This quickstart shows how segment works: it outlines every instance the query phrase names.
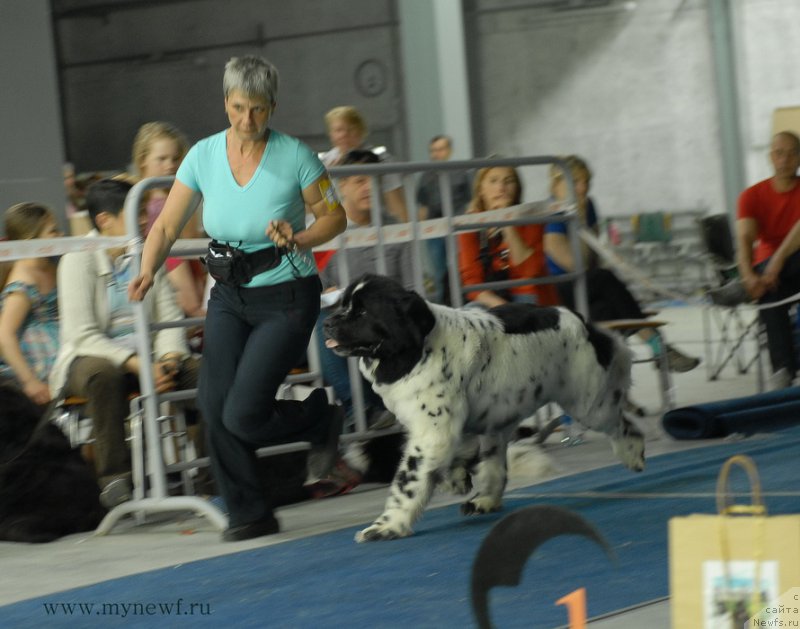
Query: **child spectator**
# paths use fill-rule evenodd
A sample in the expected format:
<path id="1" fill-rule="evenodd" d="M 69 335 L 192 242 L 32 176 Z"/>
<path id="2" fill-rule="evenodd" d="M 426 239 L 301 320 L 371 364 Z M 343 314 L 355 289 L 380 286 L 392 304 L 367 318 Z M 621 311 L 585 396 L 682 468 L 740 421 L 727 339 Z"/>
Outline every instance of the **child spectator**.
<path id="1" fill-rule="evenodd" d="M 26 258 L 3 264 L 0 271 L 0 375 L 14 379 L 27 396 L 38 405 L 46 405 L 51 399 L 48 378 L 58 349 L 59 337 L 56 282 L 57 262 L 51 258 Z M 5 230 L 9 240 L 24 240 L 38 238 L 53 238 L 61 236 L 53 212 L 45 206 L 35 203 L 19 203 L 7 209 L 4 216 Z"/>

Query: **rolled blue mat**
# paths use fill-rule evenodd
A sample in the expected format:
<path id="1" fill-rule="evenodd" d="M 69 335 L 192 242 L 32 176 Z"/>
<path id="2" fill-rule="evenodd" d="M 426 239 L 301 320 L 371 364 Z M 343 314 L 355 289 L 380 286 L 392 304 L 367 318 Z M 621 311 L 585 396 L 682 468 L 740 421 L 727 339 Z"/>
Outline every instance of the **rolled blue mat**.
<path id="1" fill-rule="evenodd" d="M 793 425 L 800 424 L 800 387 L 790 387 L 781 390 L 749 396 L 679 408 L 667 412 L 662 419 L 664 430 L 675 439 L 683 440 L 713 438 L 723 437 L 735 433 L 749 434 L 777 430 Z"/>

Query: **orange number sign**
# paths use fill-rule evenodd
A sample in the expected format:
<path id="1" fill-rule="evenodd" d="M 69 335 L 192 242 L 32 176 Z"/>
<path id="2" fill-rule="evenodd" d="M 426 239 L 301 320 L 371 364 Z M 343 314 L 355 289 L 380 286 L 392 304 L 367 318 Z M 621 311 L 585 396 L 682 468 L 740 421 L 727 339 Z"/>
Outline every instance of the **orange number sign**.
<path id="1" fill-rule="evenodd" d="M 555 605 L 565 605 L 567 608 L 569 625 L 570 629 L 585 629 L 586 625 L 586 588 L 580 588 L 557 600 Z"/>

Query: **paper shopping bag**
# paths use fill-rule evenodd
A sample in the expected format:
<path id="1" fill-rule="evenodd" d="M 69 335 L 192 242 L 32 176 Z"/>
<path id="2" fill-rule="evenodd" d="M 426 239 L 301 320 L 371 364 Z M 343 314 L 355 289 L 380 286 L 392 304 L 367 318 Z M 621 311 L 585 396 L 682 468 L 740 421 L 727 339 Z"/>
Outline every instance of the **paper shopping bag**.
<path id="1" fill-rule="evenodd" d="M 669 558 L 672 629 L 742 629 L 754 615 L 768 622 L 770 613 L 763 612 L 766 606 L 791 588 L 800 586 L 800 515 L 768 516 L 761 497 L 760 483 L 755 465 L 749 457 L 735 455 L 722 466 L 717 487 L 718 514 L 701 514 L 672 518 L 669 523 Z M 750 478 L 752 505 L 730 505 L 728 481 L 732 465 L 742 466 Z"/>

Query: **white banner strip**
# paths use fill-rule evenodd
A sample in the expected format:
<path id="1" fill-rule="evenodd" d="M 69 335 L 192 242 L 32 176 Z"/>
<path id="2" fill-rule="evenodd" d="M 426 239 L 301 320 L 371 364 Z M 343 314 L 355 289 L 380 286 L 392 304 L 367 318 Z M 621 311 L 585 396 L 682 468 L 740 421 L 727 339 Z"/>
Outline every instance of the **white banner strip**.
<path id="1" fill-rule="evenodd" d="M 128 237 L 64 237 L 53 239 L 36 239 L 17 241 L 0 241 L 0 261 L 5 261 L 28 258 L 55 256 L 77 251 L 90 251 L 130 245 L 131 241 Z M 456 216 L 451 220 L 454 226 L 477 225 L 529 218 L 543 218 L 567 211 L 565 204 L 543 201 L 537 201 L 498 210 Z M 351 229 L 329 242 L 313 248 L 318 251 L 377 246 L 378 241 L 378 227 L 365 227 Z M 384 244 L 392 244 L 412 241 L 414 236 L 412 223 L 385 225 L 382 229 Z M 419 222 L 419 233 L 422 240 L 444 237 L 450 232 L 448 218 L 438 218 Z M 171 255 L 178 256 L 185 252 L 205 251 L 209 239 L 178 239 L 171 251 Z M 462 231 L 475 231 L 479 228 Z"/>
<path id="2" fill-rule="evenodd" d="M 565 213 L 568 208 L 565 204 L 543 201 L 522 204 L 498 210 L 459 215 L 452 218 L 452 224 L 458 227 L 469 225 L 480 225 L 520 219 L 552 217 L 560 213 Z M 321 251 L 372 246 L 378 246 L 378 227 L 363 227 L 351 229 L 329 242 L 314 248 L 314 251 Z M 450 224 L 447 218 L 438 218 L 418 222 L 420 239 L 425 240 L 444 237 L 450 233 Z M 410 223 L 382 226 L 384 245 L 413 241 L 413 227 Z M 478 230 L 480 226 L 472 229 L 459 230 L 459 234 Z"/>
<path id="3" fill-rule="evenodd" d="M 19 259 L 56 256 L 78 251 L 92 251 L 100 249 L 107 249 L 117 247 L 126 247 L 130 242 L 129 237 L 60 237 L 62 238 L 6 241 L 0 241 L 0 261 L 10 261 Z"/>

